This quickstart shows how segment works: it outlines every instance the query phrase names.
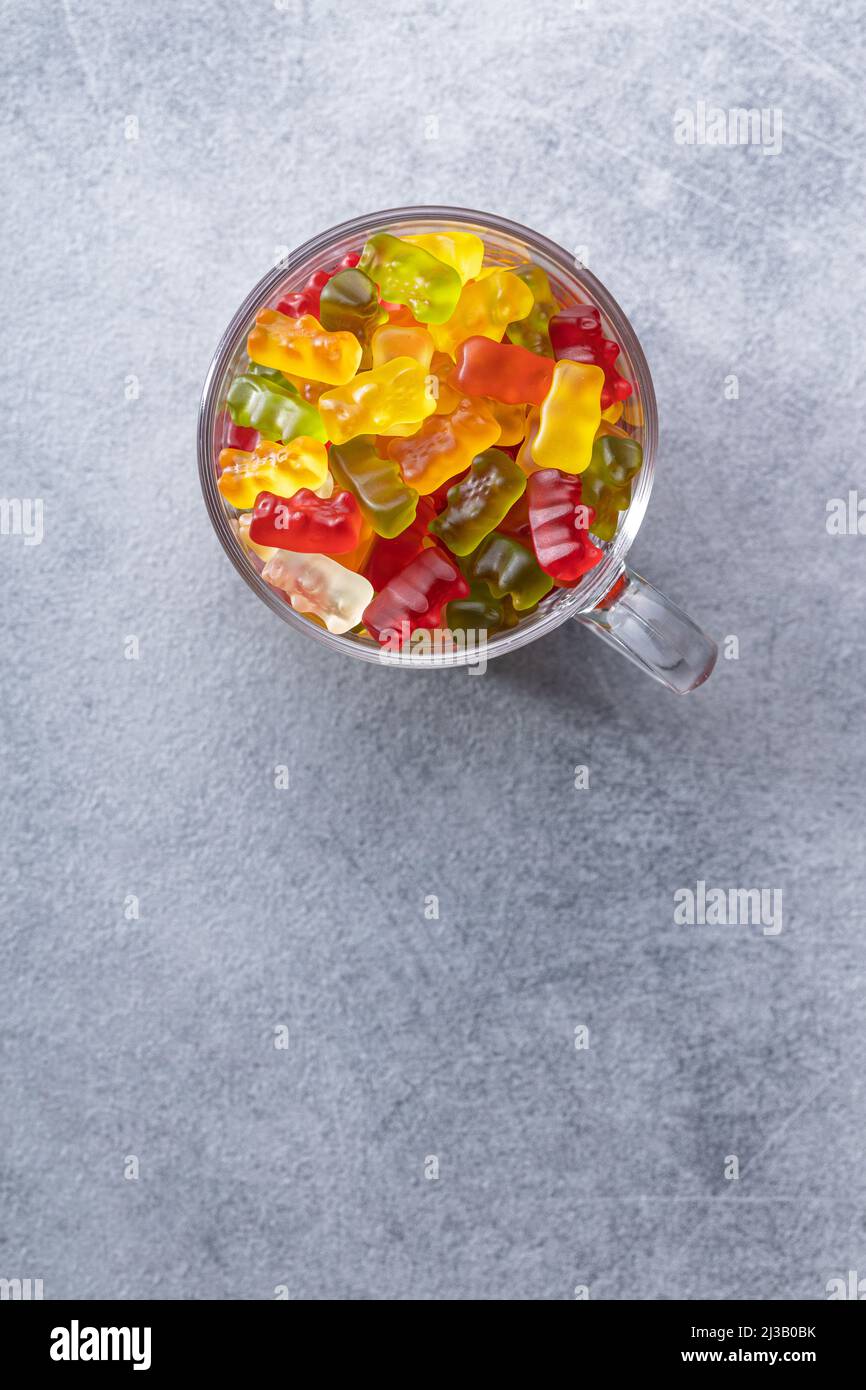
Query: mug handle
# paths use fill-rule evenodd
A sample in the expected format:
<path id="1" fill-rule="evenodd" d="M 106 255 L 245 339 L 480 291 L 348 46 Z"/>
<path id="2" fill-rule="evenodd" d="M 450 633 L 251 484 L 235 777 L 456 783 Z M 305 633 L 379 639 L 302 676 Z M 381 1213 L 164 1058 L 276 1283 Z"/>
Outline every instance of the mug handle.
<path id="1" fill-rule="evenodd" d="M 718 653 L 717 645 L 675 604 L 634 571 L 624 568 L 620 576 L 595 609 L 576 615 L 576 619 L 672 691 L 679 694 L 689 693 L 707 680 L 715 665 Z"/>

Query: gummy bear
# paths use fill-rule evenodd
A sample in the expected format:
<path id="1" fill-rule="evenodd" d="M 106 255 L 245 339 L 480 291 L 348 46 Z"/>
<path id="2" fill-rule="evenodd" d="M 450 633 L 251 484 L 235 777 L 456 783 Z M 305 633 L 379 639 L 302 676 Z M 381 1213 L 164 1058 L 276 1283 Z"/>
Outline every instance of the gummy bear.
<path id="1" fill-rule="evenodd" d="M 625 400 L 632 392 L 632 385 L 617 372 L 615 365 L 620 353 L 619 345 L 602 335 L 600 312 L 595 306 L 580 305 L 559 312 L 550 319 L 549 328 L 550 337 L 556 358 L 588 363 L 599 366 L 604 372 L 605 380 L 601 395 L 601 409 L 605 410 L 618 400 Z"/>
<path id="2" fill-rule="evenodd" d="M 344 443 L 331 448 L 329 456 L 330 467 L 338 484 L 353 493 L 364 517 L 378 535 L 389 538 L 399 535 L 415 518 L 419 494 L 413 489 L 405 485 L 395 461 L 378 455 L 372 436 L 359 435 Z"/>
<path id="3" fill-rule="evenodd" d="M 222 449 L 219 460 L 221 471 L 217 484 L 220 493 L 227 502 L 239 509 L 253 506 L 259 493 L 278 489 L 283 496 L 291 496 L 299 490 L 320 488 L 328 475 L 328 456 L 324 444 L 306 436 L 299 436 L 286 444 L 263 438 L 252 452 L 232 449 Z"/>
<path id="4" fill-rule="evenodd" d="M 422 421 L 433 412 L 435 402 L 426 388 L 426 374 L 421 364 L 410 357 L 397 357 L 354 377 L 349 383 L 328 391 L 319 398 L 318 408 L 329 437 L 333 443 L 340 444 L 359 434 L 388 433 L 390 425 Z"/>
<path id="5" fill-rule="evenodd" d="M 484 243 L 474 232 L 454 231 L 407 236 L 403 239 L 409 243 L 422 247 L 437 259 L 450 266 L 459 274 L 462 283 L 477 277 L 481 269 L 484 255 Z"/>
<path id="6" fill-rule="evenodd" d="M 319 318 L 323 327 L 330 332 L 351 332 L 363 343 L 367 342 L 375 328 L 387 320 L 387 315 L 380 307 L 376 287 L 372 280 L 358 268 L 341 270 L 328 280 L 321 293 Z"/>
<path id="7" fill-rule="evenodd" d="M 258 431 L 267 440 L 275 440 L 287 443 L 300 435 L 325 442 L 326 435 L 319 412 L 315 407 L 302 399 L 297 391 L 286 381 L 279 381 L 250 372 L 235 377 L 227 395 L 226 403 L 235 424 Z"/>
<path id="8" fill-rule="evenodd" d="M 507 334 L 511 342 L 539 354 L 552 358 L 554 353 L 550 338 L 549 323 L 552 316 L 557 313 L 559 307 L 554 297 L 547 274 L 541 267 L 533 263 L 514 267 L 514 273 L 527 284 L 533 295 L 533 306 L 525 317 L 508 325 Z"/>
<path id="9" fill-rule="evenodd" d="M 469 581 L 484 580 L 495 597 L 499 599 L 510 596 L 516 610 L 523 612 L 538 603 L 553 587 L 553 579 L 541 569 L 533 553 L 513 538 L 494 532 L 483 541 L 480 547 L 463 561 L 463 570 Z"/>
<path id="10" fill-rule="evenodd" d="M 478 335 L 500 342 L 509 322 L 523 317 L 530 312 L 533 302 L 532 292 L 513 272 L 495 267 L 485 278 L 473 280 L 464 286 L 452 315 L 446 322 L 438 322 L 430 328 L 438 349 L 454 357 L 458 345 L 467 338 Z"/>
<path id="11" fill-rule="evenodd" d="M 363 613 L 364 624 L 375 640 L 399 649 L 418 628 L 431 629 L 439 625 L 443 606 L 450 601 L 468 596 L 469 587 L 455 562 L 435 545 L 423 550 L 403 569 L 397 573 L 370 603 Z"/>
<path id="12" fill-rule="evenodd" d="M 388 450 L 389 456 L 397 462 L 405 482 L 423 495 L 433 492 L 443 483 L 468 467 L 473 457 L 496 442 L 501 430 L 484 402 L 464 398 L 450 415 L 434 415 L 410 438 L 392 440 Z"/>
<path id="13" fill-rule="evenodd" d="M 541 406 L 537 433 L 531 444 L 532 459 L 537 469 L 555 468 L 572 473 L 581 473 L 589 465 L 595 434 L 600 422 L 600 394 L 605 379 L 602 370 L 594 365 L 561 360 L 555 365 L 551 387 Z"/>
<path id="14" fill-rule="evenodd" d="M 491 397 L 508 404 L 529 403 L 541 405 L 551 386 L 554 370 L 554 362 L 522 347 L 506 343 L 494 342 L 482 336 L 473 336 L 461 343 L 457 350 L 456 367 L 450 383 L 467 395 Z"/>
<path id="15" fill-rule="evenodd" d="M 370 237 L 364 247 L 358 267 L 377 283 L 382 299 L 407 306 L 418 323 L 440 323 L 451 317 L 460 295 L 462 281 L 456 269 L 437 258 L 422 246 L 413 244 L 384 231 Z"/>
<path id="16" fill-rule="evenodd" d="M 348 331 L 328 332 L 314 316 L 306 315 L 292 319 L 272 309 L 261 309 L 256 317 L 256 325 L 247 339 L 247 352 L 252 361 L 292 374 L 334 385 L 343 385 L 353 378 L 361 362 L 362 346 L 353 333 Z"/>
<path id="17" fill-rule="evenodd" d="M 294 609 L 301 613 L 311 613 L 322 620 L 331 633 L 344 634 L 359 624 L 365 609 L 373 598 L 373 589 L 369 580 L 345 567 L 329 556 L 279 550 L 269 559 L 262 572 L 262 578 L 287 594 Z"/>
<path id="18" fill-rule="evenodd" d="M 526 476 L 518 464 L 496 448 L 489 448 L 475 457 L 466 477 L 449 490 L 447 506 L 430 524 L 429 531 L 443 541 L 454 554 L 464 556 L 475 550 L 482 540 L 496 528 L 526 487 Z"/>
<path id="19" fill-rule="evenodd" d="M 424 548 L 428 525 L 436 514 L 431 497 L 419 497 L 415 520 L 393 539 L 380 538 L 375 541 L 363 571 L 376 591 L 380 590 Z"/>
<path id="20" fill-rule="evenodd" d="M 308 489 L 299 489 L 289 499 L 264 490 L 257 498 L 249 528 L 249 539 L 256 544 L 298 552 L 331 555 L 353 551 L 358 544 L 362 519 L 358 504 L 353 494 L 347 491 L 337 491 L 326 501 Z"/>
<path id="21" fill-rule="evenodd" d="M 562 584 L 573 584 L 601 560 L 603 553 L 589 538 L 588 532 L 595 515 L 593 509 L 582 501 L 582 478 L 550 469 L 532 473 L 527 488 L 529 518 L 533 548 L 541 568 Z"/>

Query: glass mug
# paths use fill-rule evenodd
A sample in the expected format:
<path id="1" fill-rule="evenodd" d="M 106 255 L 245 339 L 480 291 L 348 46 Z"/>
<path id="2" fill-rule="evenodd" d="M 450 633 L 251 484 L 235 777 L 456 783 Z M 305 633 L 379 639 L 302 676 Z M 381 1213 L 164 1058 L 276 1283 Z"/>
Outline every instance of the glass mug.
<path id="1" fill-rule="evenodd" d="M 651 489 L 657 443 L 657 407 L 649 369 L 636 336 L 624 314 L 603 285 L 562 248 L 537 233 L 497 216 L 459 208 L 420 206 L 378 212 L 348 221 L 308 241 L 268 273 L 250 293 L 224 332 L 207 373 L 198 420 L 198 465 L 205 502 L 213 525 L 232 562 L 260 598 L 287 623 L 334 650 L 369 661 L 381 662 L 384 656 L 374 639 L 353 633 L 337 636 L 293 610 L 288 601 L 261 578 L 261 562 L 244 550 L 232 525 L 233 509 L 222 498 L 217 487 L 218 459 L 228 418 L 223 404 L 232 379 L 247 366 L 245 343 L 259 309 L 274 306 L 285 294 L 301 289 L 314 270 L 337 264 L 348 251 L 359 250 L 369 235 L 382 229 L 400 236 L 461 227 L 476 233 L 485 243 L 486 258 L 507 267 L 533 260 L 547 272 L 555 297 L 564 308 L 587 301 L 601 311 L 603 332 L 622 347 L 616 369 L 634 385 L 626 404 L 626 415 L 643 450 L 643 464 L 632 485 L 632 499 L 599 563 L 571 589 L 555 589 L 514 627 L 490 637 L 484 646 L 486 660 L 512 651 L 575 618 L 675 693 L 685 693 L 705 682 L 714 667 L 718 647 L 682 610 L 624 564 L 646 509 Z M 474 664 L 477 654 L 460 646 L 452 650 L 410 649 L 397 664 L 417 669 Z"/>

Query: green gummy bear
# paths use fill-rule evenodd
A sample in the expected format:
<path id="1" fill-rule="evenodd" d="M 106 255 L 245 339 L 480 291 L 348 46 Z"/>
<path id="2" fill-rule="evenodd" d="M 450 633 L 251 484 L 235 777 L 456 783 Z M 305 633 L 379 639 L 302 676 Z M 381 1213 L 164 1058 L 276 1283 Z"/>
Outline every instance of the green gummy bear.
<path id="1" fill-rule="evenodd" d="M 226 403 L 235 424 L 257 430 L 264 438 L 276 441 L 287 442 L 303 434 L 325 443 L 327 435 L 318 410 L 303 399 L 288 381 L 267 375 L 261 370 L 245 373 L 235 378 L 226 397 Z"/>
<path id="2" fill-rule="evenodd" d="M 351 491 L 356 498 L 362 514 L 378 535 L 387 538 L 394 538 L 414 521 L 419 497 L 418 492 L 405 484 L 396 463 L 378 455 L 372 435 L 359 435 L 339 445 L 333 444 L 329 452 L 329 466 L 337 485 Z"/>
<path id="3" fill-rule="evenodd" d="M 631 488 L 629 483 L 622 487 L 613 487 L 603 481 L 598 475 L 586 470 L 581 476 L 581 502 L 595 511 L 595 518 L 589 529 L 592 534 L 602 541 L 612 541 L 618 526 L 619 513 L 627 509 L 631 499 Z"/>
<path id="4" fill-rule="evenodd" d="M 428 530 L 439 537 L 455 555 L 465 556 L 471 553 L 499 524 L 526 488 L 527 478 L 520 466 L 502 450 L 492 447 L 475 456 L 467 477 L 448 490 L 446 508 L 430 522 Z"/>
<path id="5" fill-rule="evenodd" d="M 620 488 L 630 484 L 632 479 L 640 469 L 642 462 L 642 447 L 636 439 L 604 434 L 595 440 L 588 470 L 611 487 Z"/>
<path id="6" fill-rule="evenodd" d="M 627 510 L 631 500 L 631 484 L 642 463 L 642 447 L 636 439 L 605 435 L 594 441 L 590 464 L 581 477 L 581 501 L 595 510 L 596 516 L 590 530 L 599 540 L 611 541 L 616 533 L 620 512 Z"/>
<path id="7" fill-rule="evenodd" d="M 454 631 L 461 630 L 484 631 L 492 634 L 505 625 L 504 603 L 493 596 L 487 584 L 481 581 L 470 583 L 470 592 L 465 598 L 451 601 L 447 606 L 445 612 L 445 626 Z"/>
<path id="8" fill-rule="evenodd" d="M 534 297 L 533 307 L 525 318 L 509 324 L 507 328 L 507 336 L 512 343 L 544 356 L 553 357 L 554 353 L 549 334 L 549 320 L 560 309 L 554 297 L 547 273 L 533 262 L 514 268 L 513 273 L 529 287 Z"/>
<path id="9" fill-rule="evenodd" d="M 383 300 L 408 306 L 417 322 L 439 324 L 449 319 L 454 311 L 462 289 L 462 282 L 456 270 L 438 259 L 425 249 L 405 241 L 386 232 L 379 232 L 370 237 L 364 246 L 358 267 L 376 283 Z"/>
<path id="10" fill-rule="evenodd" d="M 367 274 L 355 267 L 340 271 L 330 278 L 321 291 L 319 320 L 324 328 L 331 332 L 346 331 L 354 333 L 362 343 L 366 343 L 373 329 L 387 318 L 387 314 L 380 308 L 376 286 Z"/>
<path id="11" fill-rule="evenodd" d="M 539 566 L 534 555 L 516 540 L 495 532 L 483 541 L 479 548 L 464 560 L 461 568 L 469 581 L 484 580 L 496 598 L 501 599 L 508 595 L 512 600 L 515 609 L 522 613 L 531 608 L 553 588 L 553 580 Z"/>

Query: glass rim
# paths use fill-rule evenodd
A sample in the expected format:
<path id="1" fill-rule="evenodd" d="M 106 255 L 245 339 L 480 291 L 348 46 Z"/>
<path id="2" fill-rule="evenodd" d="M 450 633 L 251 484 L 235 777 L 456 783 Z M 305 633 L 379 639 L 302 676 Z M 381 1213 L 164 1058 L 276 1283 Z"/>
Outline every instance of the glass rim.
<path id="1" fill-rule="evenodd" d="M 274 266 L 252 288 L 222 333 L 205 378 L 198 412 L 197 449 L 199 478 L 208 514 L 223 547 L 237 570 L 268 607 L 288 624 L 332 648 L 362 660 L 407 668 L 461 666 L 477 660 L 476 650 L 413 651 L 407 656 L 386 656 L 374 646 L 331 633 L 295 611 L 260 576 L 241 549 L 217 487 L 213 453 L 214 430 L 224 375 L 245 339 L 256 313 L 301 265 L 325 253 L 334 241 L 412 221 L 464 223 L 504 234 L 543 253 L 608 319 L 633 372 L 643 413 L 643 461 L 633 489 L 632 500 L 613 539 L 606 546 L 603 559 L 574 589 L 552 591 L 562 601 L 548 612 L 540 611 L 536 620 L 491 637 L 484 645 L 485 660 L 513 651 L 560 626 L 570 618 L 596 608 L 623 574 L 626 556 L 643 520 L 651 491 L 658 434 L 657 404 L 649 367 L 636 334 L 623 310 L 603 284 L 569 252 L 537 231 L 495 214 L 451 206 L 414 205 L 372 212 L 340 223 L 307 240 Z"/>

